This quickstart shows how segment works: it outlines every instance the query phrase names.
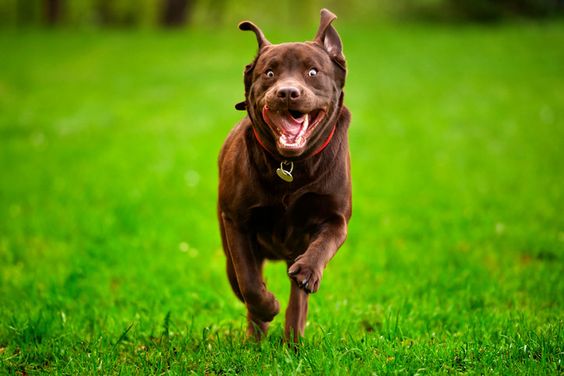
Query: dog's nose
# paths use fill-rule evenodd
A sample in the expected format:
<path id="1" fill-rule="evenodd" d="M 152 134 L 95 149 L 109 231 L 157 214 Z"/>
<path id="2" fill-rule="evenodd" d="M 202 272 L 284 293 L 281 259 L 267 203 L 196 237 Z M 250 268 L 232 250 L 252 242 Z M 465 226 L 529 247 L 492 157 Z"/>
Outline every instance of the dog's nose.
<path id="1" fill-rule="evenodd" d="M 288 87 L 280 87 L 277 91 L 277 97 L 281 99 L 287 99 L 294 100 L 300 97 L 300 92 L 298 88 L 290 86 L 286 86 Z"/>

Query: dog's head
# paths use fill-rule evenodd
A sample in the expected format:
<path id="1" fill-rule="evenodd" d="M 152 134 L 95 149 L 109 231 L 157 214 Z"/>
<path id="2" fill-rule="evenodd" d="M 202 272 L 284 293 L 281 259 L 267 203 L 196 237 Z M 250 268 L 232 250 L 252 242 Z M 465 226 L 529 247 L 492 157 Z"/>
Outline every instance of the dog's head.
<path id="1" fill-rule="evenodd" d="M 255 133 L 260 142 L 269 152 L 287 159 L 303 158 L 315 154 L 332 134 L 342 105 L 344 84 L 346 75 L 346 66 L 339 35 L 331 25 L 336 16 L 324 8 L 321 12 L 321 22 L 316 36 L 312 42 L 271 44 L 257 26 L 247 20 L 239 24 L 239 29 L 253 31 L 256 36 L 259 49 L 258 54 L 252 63 L 246 66 L 244 75 L 245 91 L 245 102 L 237 104 L 236 108 L 242 110 L 246 109 L 252 121 Z"/>

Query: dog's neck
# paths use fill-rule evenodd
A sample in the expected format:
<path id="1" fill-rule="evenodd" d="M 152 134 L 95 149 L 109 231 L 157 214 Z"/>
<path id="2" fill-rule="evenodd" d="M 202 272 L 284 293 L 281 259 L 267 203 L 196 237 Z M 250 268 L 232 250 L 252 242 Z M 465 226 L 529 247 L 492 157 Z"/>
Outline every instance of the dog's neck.
<path id="1" fill-rule="evenodd" d="M 284 159 L 282 159 L 279 167 L 275 170 L 278 177 L 283 181 L 289 183 L 293 182 L 294 178 L 292 174 L 294 167 L 294 162 Z M 336 129 L 337 122 L 336 120 L 329 135 L 323 144 L 310 156 L 307 158 L 310 158 L 320 153 L 328 146 L 332 139 Z M 261 140 L 254 127 L 253 128 L 253 133 L 255 138 L 260 146 L 267 152 L 277 159 L 281 159 L 280 156 L 273 154 L 270 150 L 269 151 Z"/>

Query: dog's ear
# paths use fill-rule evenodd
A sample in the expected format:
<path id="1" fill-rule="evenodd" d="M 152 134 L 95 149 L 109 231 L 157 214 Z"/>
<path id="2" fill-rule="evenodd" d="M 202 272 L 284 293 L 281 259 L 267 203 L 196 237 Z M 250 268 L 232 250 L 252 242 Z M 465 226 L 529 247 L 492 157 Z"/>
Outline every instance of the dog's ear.
<path id="1" fill-rule="evenodd" d="M 253 61 L 253 62 L 245 66 L 244 75 L 245 98 L 245 101 L 240 102 L 235 105 L 235 108 L 240 111 L 245 111 L 247 108 L 247 98 L 250 87 L 252 83 L 252 73 L 255 65 L 258 58 L 258 54 L 257 56 Z"/>
<path id="2" fill-rule="evenodd" d="M 321 14 L 320 25 L 313 43 L 315 43 L 321 46 L 328 52 L 331 57 L 342 69 L 346 70 L 346 65 L 345 58 L 342 52 L 342 44 L 339 35 L 330 23 L 338 17 L 327 9 L 322 9 L 320 13 Z"/>
<path id="3" fill-rule="evenodd" d="M 249 30 L 254 32 L 256 37 L 259 49 L 259 50 L 263 48 L 263 47 L 272 44 L 265 38 L 264 34 L 260 28 L 251 22 L 249 21 L 244 21 L 238 24 L 238 26 L 240 30 L 248 31 Z"/>
<path id="4" fill-rule="evenodd" d="M 254 32 L 258 43 L 259 51 L 253 62 L 245 67 L 244 75 L 245 97 L 246 99 L 251 85 L 251 78 L 254 67 L 259 55 L 262 48 L 271 44 L 266 38 L 263 33 L 261 29 L 250 21 L 244 21 L 238 24 L 239 29 L 245 31 L 249 30 Z M 246 100 L 236 104 L 235 109 L 243 111 L 247 109 L 247 105 Z"/>

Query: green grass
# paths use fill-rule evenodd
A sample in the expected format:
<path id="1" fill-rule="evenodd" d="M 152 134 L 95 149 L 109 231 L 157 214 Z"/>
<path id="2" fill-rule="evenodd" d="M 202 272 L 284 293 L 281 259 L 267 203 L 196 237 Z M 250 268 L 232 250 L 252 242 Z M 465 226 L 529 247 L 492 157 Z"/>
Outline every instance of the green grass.
<path id="1" fill-rule="evenodd" d="M 232 107 L 243 98 L 242 70 L 255 54 L 254 37 L 235 31 L 178 33 L 37 31 L 0 33 L 0 374 L 58 373 L 63 374 L 149 374 L 194 372 L 200 374 L 381 374 L 385 373 L 560 374 L 564 371 L 564 48 L 564 24 L 520 24 L 488 28 L 415 26 L 367 28 L 339 22 L 350 69 L 345 100 L 353 113 L 350 137 L 353 164 L 354 208 L 348 240 L 327 269 L 319 292 L 311 298 L 306 338 L 297 352 L 282 344 L 283 314 L 276 318 L 268 338 L 259 344 L 244 341 L 245 312 L 228 287 L 215 217 L 216 155 L 229 129 L 243 115 Z M 269 264 L 266 271 L 268 283 L 285 309 L 289 288 L 283 264 Z M 274 42 L 312 36 L 314 30 L 266 32 Z"/>

